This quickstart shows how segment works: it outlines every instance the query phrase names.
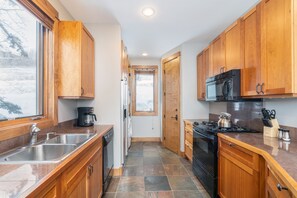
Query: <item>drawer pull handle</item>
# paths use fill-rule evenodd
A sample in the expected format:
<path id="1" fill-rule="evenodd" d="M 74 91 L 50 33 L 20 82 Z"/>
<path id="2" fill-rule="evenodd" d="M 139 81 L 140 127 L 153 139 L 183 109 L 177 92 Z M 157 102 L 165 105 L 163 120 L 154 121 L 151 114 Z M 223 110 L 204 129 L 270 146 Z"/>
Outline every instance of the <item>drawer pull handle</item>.
<path id="1" fill-rule="evenodd" d="M 229 143 L 229 146 L 231 147 L 235 146 L 231 143 Z"/>
<path id="2" fill-rule="evenodd" d="M 277 187 L 279 191 L 285 190 L 289 190 L 288 189 L 287 187 L 283 187 L 279 184 L 277 184 Z"/>

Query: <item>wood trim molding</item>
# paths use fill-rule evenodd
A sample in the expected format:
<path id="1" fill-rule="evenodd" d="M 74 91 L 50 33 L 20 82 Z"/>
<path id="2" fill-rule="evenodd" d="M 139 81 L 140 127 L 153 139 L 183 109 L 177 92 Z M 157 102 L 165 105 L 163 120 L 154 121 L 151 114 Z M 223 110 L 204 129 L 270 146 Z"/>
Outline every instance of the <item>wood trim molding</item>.
<path id="1" fill-rule="evenodd" d="M 174 54 L 170 56 L 163 59 L 162 60 L 162 65 L 165 64 L 165 63 L 170 61 L 176 58 L 181 56 L 181 52 L 179 52 L 181 51 L 177 52 Z"/>
<path id="2" fill-rule="evenodd" d="M 159 90 L 158 89 L 159 85 L 158 72 L 158 66 L 154 65 L 148 66 L 142 66 L 136 65 L 131 67 L 132 71 L 132 115 L 135 116 L 156 116 L 158 115 L 159 107 L 158 94 Z M 137 71 L 139 73 L 143 71 L 141 71 L 142 69 L 145 74 L 145 72 L 150 73 L 152 73 L 154 77 L 154 111 L 148 112 L 140 111 L 136 111 L 136 82 L 135 76 Z M 149 70 L 151 69 L 152 71 Z M 139 68 L 139 72 L 138 70 Z"/>
<path id="3" fill-rule="evenodd" d="M 120 168 L 113 168 L 113 170 L 111 171 L 113 171 L 112 175 L 115 176 L 122 176 L 123 172 L 123 167 L 118 167 Z"/>
<path id="4" fill-rule="evenodd" d="M 132 137 L 132 142 L 161 142 L 161 137 Z"/>

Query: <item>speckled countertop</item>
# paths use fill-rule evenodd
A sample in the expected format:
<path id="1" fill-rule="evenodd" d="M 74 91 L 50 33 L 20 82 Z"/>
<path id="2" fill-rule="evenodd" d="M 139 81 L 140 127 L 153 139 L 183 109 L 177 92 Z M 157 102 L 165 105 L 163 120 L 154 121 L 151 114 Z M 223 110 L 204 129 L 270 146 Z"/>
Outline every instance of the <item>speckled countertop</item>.
<path id="1" fill-rule="evenodd" d="M 13 197 L 23 197 L 27 195 L 31 192 L 43 182 L 54 172 L 62 166 L 64 161 L 73 156 L 84 149 L 83 147 L 78 149 L 65 159 L 58 163 L 52 163 L 32 164 L 34 163 L 26 164 L 0 164 L 0 198 Z M 74 127 L 70 126 L 64 127 L 55 127 L 50 130 L 58 133 L 97 133 L 92 139 L 93 140 L 100 138 L 108 131 L 114 126 L 111 125 L 98 125 L 91 127 Z M 86 146 L 94 141 L 90 141 L 84 145 Z"/>
<path id="2" fill-rule="evenodd" d="M 209 121 L 209 119 L 185 119 L 183 120 L 189 122 L 193 124 L 195 122 Z"/>
<path id="3" fill-rule="evenodd" d="M 293 186 L 294 184 L 296 188 L 297 174 L 297 140 L 291 140 L 291 142 L 287 142 L 280 140 L 277 138 L 266 137 L 261 133 L 222 133 L 217 135 L 235 143 L 244 143 L 240 145 L 252 150 L 265 157 L 269 160 L 275 161 L 280 167 L 282 169 L 292 178 Z M 291 178 L 286 178 L 289 179 Z"/>

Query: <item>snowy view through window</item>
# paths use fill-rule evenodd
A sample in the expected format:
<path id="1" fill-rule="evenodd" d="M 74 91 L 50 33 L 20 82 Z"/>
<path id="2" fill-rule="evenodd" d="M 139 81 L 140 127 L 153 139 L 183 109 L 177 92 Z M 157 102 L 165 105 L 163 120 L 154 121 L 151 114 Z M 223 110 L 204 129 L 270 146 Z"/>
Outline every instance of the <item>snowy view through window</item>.
<path id="1" fill-rule="evenodd" d="M 35 17 L 15 1 L 11 0 L 0 0 L 0 120 L 12 119 L 37 115 L 39 114 L 38 102 L 37 98 L 39 98 L 37 93 L 38 81 L 37 73 L 39 72 L 37 61 L 38 54 L 37 53 L 37 25 L 38 23 Z"/>
<path id="2" fill-rule="evenodd" d="M 136 111 L 146 112 L 150 112 L 154 111 L 154 76 L 153 72 L 149 72 L 143 73 L 145 72 L 139 72 L 141 73 L 136 73 Z"/>

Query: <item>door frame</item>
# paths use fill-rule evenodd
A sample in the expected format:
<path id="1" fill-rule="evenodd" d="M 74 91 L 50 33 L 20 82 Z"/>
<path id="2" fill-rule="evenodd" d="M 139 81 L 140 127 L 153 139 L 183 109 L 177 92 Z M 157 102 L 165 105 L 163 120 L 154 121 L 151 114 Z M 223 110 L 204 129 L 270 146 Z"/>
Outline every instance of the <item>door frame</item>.
<path id="1" fill-rule="evenodd" d="M 165 70 L 165 64 L 170 61 L 174 59 L 179 58 L 181 57 L 181 53 L 180 51 L 171 55 L 166 58 L 162 59 L 162 92 L 161 96 L 162 94 L 161 100 L 162 98 L 162 145 L 166 147 L 166 139 L 164 139 L 164 135 L 166 132 L 166 126 L 164 117 L 165 115 L 165 107 L 166 107 L 165 103 L 166 99 L 165 81 L 165 74 L 164 76 Z M 181 90 L 180 73 L 181 75 L 180 68 L 180 63 L 181 61 L 179 59 L 179 63 L 178 67 L 179 67 L 178 71 L 179 71 L 178 75 L 179 79 L 179 88 L 178 99 L 179 97 L 178 108 L 179 110 L 177 116 L 178 114 L 178 127 L 179 131 L 178 136 L 179 141 L 178 142 L 178 155 L 182 156 L 183 154 L 180 149 L 180 144 L 181 138 L 180 140 L 181 132 L 181 128 L 180 130 L 181 124 L 180 117 L 181 119 L 180 112 L 180 94 Z"/>

